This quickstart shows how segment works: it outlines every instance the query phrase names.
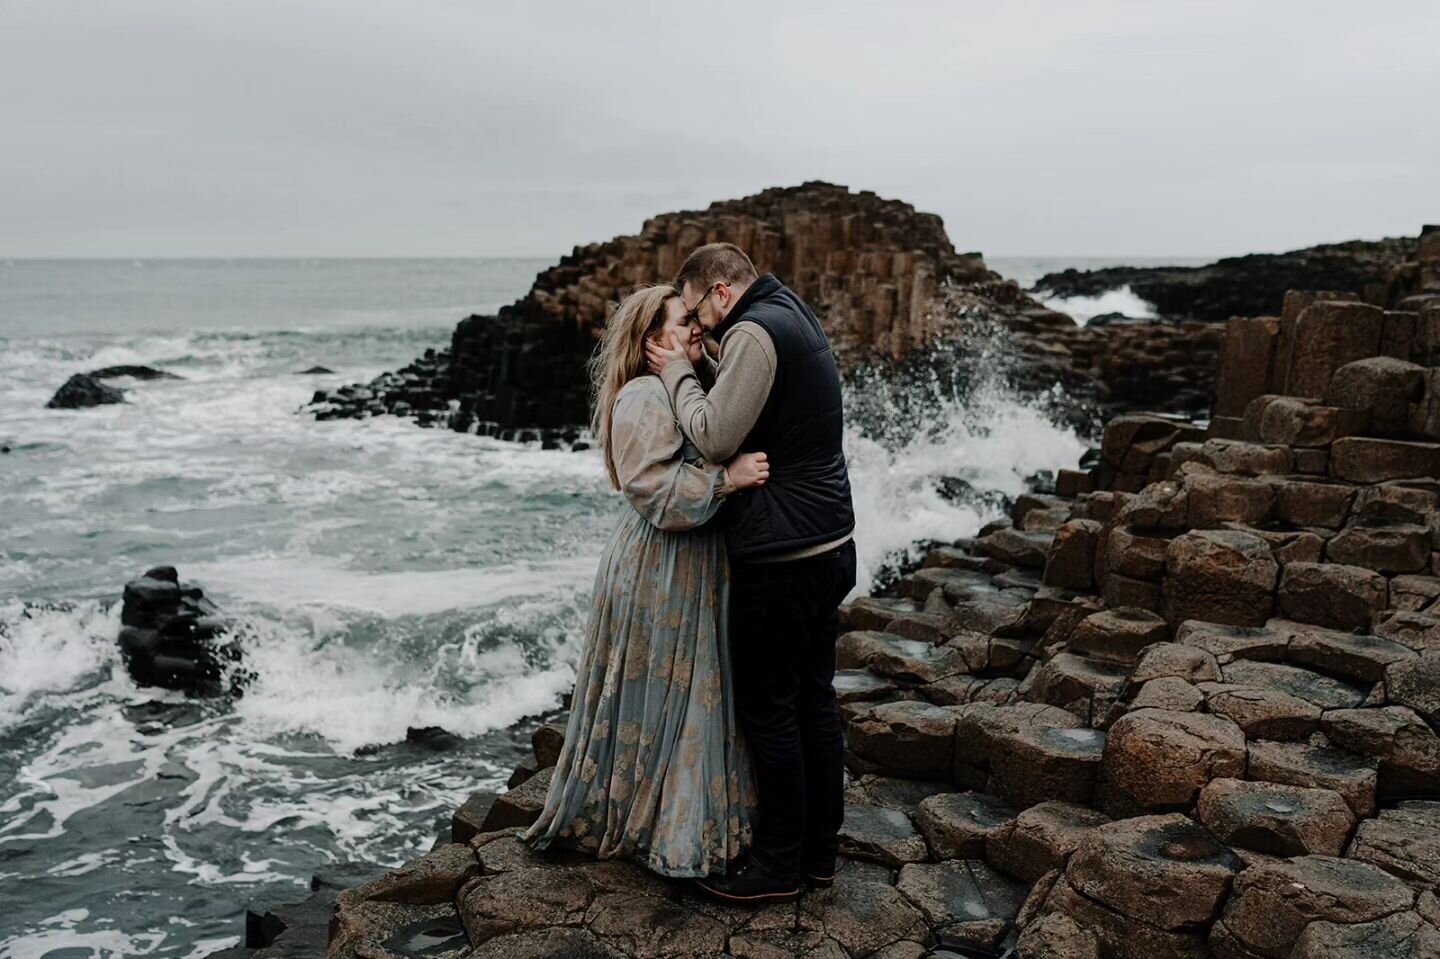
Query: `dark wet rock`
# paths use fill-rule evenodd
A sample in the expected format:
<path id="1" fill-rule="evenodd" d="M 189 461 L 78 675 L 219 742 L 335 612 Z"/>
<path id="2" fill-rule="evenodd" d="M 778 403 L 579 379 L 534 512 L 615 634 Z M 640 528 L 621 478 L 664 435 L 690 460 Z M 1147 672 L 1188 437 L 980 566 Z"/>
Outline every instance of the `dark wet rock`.
<path id="1" fill-rule="evenodd" d="M 318 375 L 333 374 L 335 371 L 320 365 L 316 365 L 301 371 L 299 375 Z"/>
<path id="2" fill-rule="evenodd" d="M 1050 871 L 1063 868 L 1076 847 L 1091 830 L 1111 820 L 1102 813 L 1083 805 L 1053 800 L 1040 803 L 1025 810 L 988 837 L 986 847 L 986 859 L 1006 873 L 1024 881 L 1033 882 Z"/>
<path id="3" fill-rule="evenodd" d="M 1409 908 L 1414 900 L 1414 892 L 1375 867 L 1360 862 L 1324 856 L 1309 856 L 1248 867 L 1236 877 L 1233 892 L 1211 935 L 1218 956 L 1290 957 L 1297 941 L 1313 921 L 1349 924 L 1368 922 Z"/>
<path id="4" fill-rule="evenodd" d="M 1386 690 L 1391 703 L 1409 707 L 1433 725 L 1440 725 L 1440 651 L 1427 651 L 1418 656 L 1390 664 L 1386 669 L 1385 676 Z"/>
<path id="5" fill-rule="evenodd" d="M 126 584 L 122 595 L 121 626 L 117 639 L 126 668 L 137 685 L 169 688 L 200 696 L 239 694 L 252 677 L 240 664 L 242 652 L 228 622 L 198 586 L 181 583 L 173 566 L 151 568 L 146 574 Z"/>
<path id="6" fill-rule="evenodd" d="M 846 802 L 852 804 L 881 806 L 902 811 L 913 810 L 930 797 L 953 792 L 954 787 L 947 782 L 933 782 L 868 775 L 862 775 L 848 786 L 846 792 Z"/>
<path id="7" fill-rule="evenodd" d="M 551 767 L 539 771 L 521 784 L 496 798 L 482 823 L 480 831 L 484 833 L 515 827 L 529 826 L 537 820 L 542 809 L 555 768 Z"/>
<path id="8" fill-rule="evenodd" d="M 1287 659 L 1295 664 L 1309 667 L 1329 675 L 1342 677 L 1361 683 L 1373 683 L 1383 679 L 1387 666 L 1414 658 L 1414 652 L 1403 645 L 1381 637 L 1314 628 L 1298 628 L 1293 634 L 1287 648 Z"/>
<path id="9" fill-rule="evenodd" d="M 1406 801 L 1391 809 L 1381 810 L 1377 818 L 1364 821 L 1359 825 L 1347 854 L 1352 858 L 1371 863 L 1406 882 L 1421 888 L 1440 889 L 1440 801 Z"/>
<path id="10" fill-rule="evenodd" d="M 432 752 L 443 752 L 452 750 L 462 745 L 465 740 L 437 725 L 427 727 L 407 727 L 405 740 L 407 744 Z"/>
<path id="11" fill-rule="evenodd" d="M 1008 744 L 1026 727 L 1051 728 L 1074 728 L 1084 725 L 1078 716 L 1057 707 L 1033 702 L 1018 702 L 1011 704 L 973 703 L 957 709 L 958 720 L 954 733 L 954 756 L 953 779 L 957 784 L 973 788 L 983 788 L 993 761 L 1002 754 Z"/>
<path id="12" fill-rule="evenodd" d="M 564 746 L 566 725 L 560 722 L 552 722 L 539 725 L 531 736 L 532 751 L 539 768 L 553 767 L 557 764 Z"/>
<path id="13" fill-rule="evenodd" d="M 1215 657 L 1269 661 L 1284 660 L 1291 634 L 1268 625 L 1256 626 L 1231 626 L 1211 623 L 1200 620 L 1192 620 L 1181 624 L 1176 630 L 1175 639 L 1177 643 L 1202 650 Z"/>
<path id="14" fill-rule="evenodd" d="M 1185 809 L 1192 807 L 1201 789 L 1212 779 L 1242 776 L 1246 767 L 1246 746 L 1244 734 L 1232 721 L 1221 717 L 1141 708 L 1122 717 L 1109 730 L 1102 761 L 1100 794 L 1107 812 L 1120 816 L 1138 811 Z"/>
<path id="15" fill-rule="evenodd" d="M 1056 884 L 1045 906 L 1045 914 L 1059 914 L 1069 917 L 1081 929 L 1093 935 L 1100 944 L 1100 955 L 1106 959 L 1156 959 L 1163 956 L 1167 959 L 1210 959 L 1211 954 L 1201 931 L 1172 931 L 1141 921 L 1100 903 L 1077 891 L 1063 876 Z"/>
<path id="16" fill-rule="evenodd" d="M 117 388 L 111 387 L 86 374 L 75 374 L 70 377 L 57 391 L 47 404 L 47 408 L 56 409 L 79 409 L 124 402 L 124 392 Z"/>
<path id="17" fill-rule="evenodd" d="M 1340 709 L 1356 707 L 1365 701 L 1368 690 L 1300 668 L 1278 663 L 1243 660 L 1237 660 L 1222 667 L 1223 682 L 1230 684 L 1275 690 L 1309 702 L 1322 709 Z"/>
<path id="18" fill-rule="evenodd" d="M 915 821 L 937 859 L 975 859 L 984 857 L 987 840 L 1010 826 L 1018 811 L 997 797 L 979 792 L 937 794 L 921 801 L 916 809 Z"/>
<path id="19" fill-rule="evenodd" d="M 1385 577 L 1371 570 L 1334 563 L 1292 563 L 1284 567 L 1279 586 L 1279 606 L 1288 618 L 1302 622 L 1340 629 L 1368 628 L 1374 615 L 1385 608 L 1388 589 Z"/>
<path id="20" fill-rule="evenodd" d="M 1063 297 L 1093 296 L 1126 286 L 1153 306 L 1162 316 L 1192 318 L 1219 324 L 1234 316 L 1255 317 L 1272 312 L 1288 291 L 1326 289 L 1362 291 L 1369 285 L 1385 284 L 1391 269 L 1415 256 L 1414 238 L 1401 237 L 1372 241 L 1351 241 L 1274 254 L 1251 254 L 1225 258 L 1201 267 L 1115 267 L 1086 271 L 1070 269 L 1039 278 L 1034 287 Z"/>
<path id="21" fill-rule="evenodd" d="M 896 867 L 904 863 L 924 861 L 929 856 L 925 839 L 903 811 L 886 807 L 848 804 L 845 810 L 845 820 L 840 833 L 840 850 L 843 855 Z"/>
<path id="22" fill-rule="evenodd" d="M 92 378 L 98 380 L 112 378 L 132 378 L 144 381 L 168 379 L 178 380 L 184 378 L 176 374 L 148 366 L 138 365 L 117 365 L 90 371 L 87 375 Z"/>
<path id="23" fill-rule="evenodd" d="M 1355 824 L 1355 816 L 1338 792 L 1329 790 L 1233 779 L 1217 779 L 1206 785 L 1199 794 L 1198 811 L 1200 821 L 1220 839 L 1228 844 L 1278 856 L 1317 855 L 1340 856 Z"/>
<path id="24" fill-rule="evenodd" d="M 451 839 L 457 843 L 464 843 L 485 831 L 484 823 L 499 794 L 495 792 L 486 790 L 472 793 L 460 807 L 453 813 L 451 827 Z"/>

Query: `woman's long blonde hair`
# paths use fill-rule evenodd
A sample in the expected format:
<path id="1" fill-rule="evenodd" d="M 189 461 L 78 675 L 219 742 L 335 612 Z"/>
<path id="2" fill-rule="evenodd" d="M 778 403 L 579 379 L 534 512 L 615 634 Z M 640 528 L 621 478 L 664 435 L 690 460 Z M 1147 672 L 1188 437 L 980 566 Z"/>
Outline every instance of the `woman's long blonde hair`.
<path id="1" fill-rule="evenodd" d="M 672 286 L 655 286 L 635 290 L 621 302 L 607 322 L 591 364 L 593 410 L 591 428 L 603 451 L 607 471 L 613 488 L 621 488 L 611 448 L 612 411 L 616 397 L 627 382 L 647 372 L 647 360 L 644 347 L 646 339 L 660 330 L 664 323 L 666 303 L 680 294 Z"/>

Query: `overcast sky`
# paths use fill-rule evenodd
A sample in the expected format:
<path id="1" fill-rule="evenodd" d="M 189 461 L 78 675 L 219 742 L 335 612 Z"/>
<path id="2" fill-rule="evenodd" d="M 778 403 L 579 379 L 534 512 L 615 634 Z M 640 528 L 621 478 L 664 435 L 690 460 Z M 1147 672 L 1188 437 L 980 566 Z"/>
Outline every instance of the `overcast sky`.
<path id="1" fill-rule="evenodd" d="M 656 3 L 325 0 L 0 0 L 0 256 L 558 255 L 576 244 L 636 231 L 647 216 L 817 177 L 879 192 L 942 215 L 956 247 L 998 255 L 1219 255 L 1407 233 L 1440 216 L 1440 2 L 1260 2 L 912 2 Z"/>

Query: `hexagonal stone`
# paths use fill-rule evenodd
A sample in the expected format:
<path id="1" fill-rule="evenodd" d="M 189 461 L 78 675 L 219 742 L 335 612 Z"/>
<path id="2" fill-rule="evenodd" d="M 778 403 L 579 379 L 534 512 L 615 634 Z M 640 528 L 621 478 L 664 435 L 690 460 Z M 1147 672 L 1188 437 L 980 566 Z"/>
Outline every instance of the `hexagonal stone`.
<path id="1" fill-rule="evenodd" d="M 1222 667 L 1222 676 L 1226 683 L 1272 689 L 1297 697 L 1324 709 L 1354 708 L 1366 700 L 1366 691 L 1344 682 L 1303 669 L 1278 663 L 1238 660 Z"/>
<path id="2" fill-rule="evenodd" d="M 953 792 L 953 787 L 947 782 L 932 782 L 868 775 L 863 775 L 849 784 L 845 793 L 847 803 L 880 806 L 905 811 L 912 809 L 929 797 Z"/>
<path id="3" fill-rule="evenodd" d="M 1169 540 L 1161 537 L 1142 535 L 1122 525 L 1111 530 L 1104 542 L 1104 565 L 1107 572 L 1118 573 L 1132 578 L 1144 580 L 1157 580 L 1163 575 L 1165 555 Z"/>
<path id="4" fill-rule="evenodd" d="M 983 862 L 975 860 L 954 860 L 945 862 L 904 865 L 900 871 L 895 888 L 922 911 L 931 925 L 944 937 L 988 949 L 998 943 L 1017 914 L 1025 895 L 1025 888 L 996 873 Z"/>
<path id="5" fill-rule="evenodd" d="M 1191 527 L 1197 529 L 1215 528 L 1231 521 L 1259 526 L 1268 520 L 1274 508 L 1276 493 L 1272 484 L 1262 480 L 1214 474 L 1197 474 L 1186 477 L 1184 481 L 1188 494 L 1188 520 Z"/>
<path id="6" fill-rule="evenodd" d="M 476 835 L 480 834 L 485 820 L 499 794 L 486 790 L 472 793 L 452 816 L 451 829 L 452 842 L 461 843 L 467 842 Z"/>
<path id="7" fill-rule="evenodd" d="M 1345 484 L 1317 481 L 1287 479 L 1277 482 L 1278 496 L 1275 513 L 1278 519 L 1295 527 L 1312 527 L 1339 529 L 1346 523 L 1352 503 L 1356 495 L 1355 487 Z"/>
<path id="8" fill-rule="evenodd" d="M 1010 704 L 973 703 L 957 709 L 959 719 L 956 725 L 953 777 L 957 785 L 969 785 L 977 779 L 982 788 L 993 758 L 1024 726 L 1074 728 L 1082 725 L 1082 721 L 1073 714 L 1057 707 L 1038 703 L 1022 701 Z"/>
<path id="9" fill-rule="evenodd" d="M 1093 587 L 1095 558 L 1102 526 L 1098 521 L 1086 519 L 1069 520 L 1056 529 L 1053 544 L 1045 563 L 1043 580 L 1045 584 L 1080 591 L 1088 591 Z"/>
<path id="10" fill-rule="evenodd" d="M 1123 715 L 1109 730 L 1101 767 L 1102 787 L 1100 791 L 1108 813 L 1123 814 L 1138 810 L 1186 809 L 1193 805 L 1201 787 L 1215 778 L 1238 777 L 1245 771 L 1246 748 L 1244 734 L 1232 721 L 1215 716 L 1143 708 Z"/>
<path id="11" fill-rule="evenodd" d="M 1147 683 L 1155 679 L 1169 677 L 1179 678 L 1187 682 L 1216 681 L 1221 679 L 1220 668 L 1214 654 L 1198 647 L 1177 643 L 1157 644 L 1146 649 L 1131 674 L 1130 681 L 1135 684 Z"/>
<path id="12" fill-rule="evenodd" d="M 927 859 L 928 851 L 925 840 L 905 813 L 898 810 L 877 806 L 847 804 L 845 808 L 845 820 L 840 833 L 840 852 L 845 855 L 894 867 L 909 862 L 919 862 Z"/>
<path id="13" fill-rule="evenodd" d="M 840 619 L 843 629 L 850 631 L 883 631 L 888 623 L 897 615 L 904 612 L 918 612 L 922 607 L 916 600 L 907 598 L 862 596 L 840 607 Z"/>
<path id="14" fill-rule="evenodd" d="M 1091 830 L 1110 821 L 1103 813 L 1082 805 L 1052 799 L 1033 806 L 1020 813 L 1014 820 L 991 835 L 986 843 L 986 858 L 1003 871 L 1026 882 L 1033 882 L 1052 870 L 1063 868 L 1073 851 Z"/>
<path id="15" fill-rule="evenodd" d="M 1390 578 L 1390 600 L 1392 608 L 1413 612 L 1418 612 L 1432 605 L 1440 596 L 1440 577 L 1425 575 L 1401 575 Z"/>
<path id="16" fill-rule="evenodd" d="M 873 706 L 858 714 L 849 725 L 846 738 L 849 748 L 859 757 L 907 778 L 934 780 L 948 778 L 952 769 L 957 714 L 947 708 L 921 702 L 905 701 Z"/>
<path id="17" fill-rule="evenodd" d="M 582 867 L 532 867 L 491 875 L 483 875 L 469 882 L 460 893 L 458 904 L 460 915 L 472 944 L 476 946 L 503 934 L 552 926 L 580 925 L 594 896 L 594 891 Z"/>
<path id="18" fill-rule="evenodd" d="M 1051 913 L 1024 927 L 1016 944 L 1018 959 L 1100 959 L 1100 942 L 1091 931 L 1081 928 L 1071 917 L 1058 913 Z"/>
<path id="19" fill-rule="evenodd" d="M 1151 708 L 1184 712 L 1197 711 L 1206 702 L 1206 697 L 1197 687 L 1186 681 L 1177 677 L 1161 677 L 1144 683 L 1129 702 L 1128 709 L 1135 710 Z M 1118 718 L 1117 714 L 1111 718 Z"/>
<path id="20" fill-rule="evenodd" d="M 1202 650 L 1217 658 L 1225 658 L 1276 661 L 1284 659 L 1290 639 L 1290 633 L 1275 629 L 1269 624 L 1257 626 L 1238 626 L 1219 624 L 1198 620 L 1190 620 L 1180 624 L 1176 630 L 1175 642 Z"/>
<path id="21" fill-rule="evenodd" d="M 621 893 L 599 895 L 586 913 L 586 923 L 590 932 L 623 955 L 646 959 L 719 955 L 724 949 L 728 938 L 727 929 L 720 923 L 667 898 Z"/>
<path id="22" fill-rule="evenodd" d="M 1307 739 L 1320 725 L 1322 710 L 1313 703 L 1279 689 L 1223 683 L 1201 683 L 1196 690 L 1204 696 L 1207 712 L 1232 720 L 1247 737 L 1294 741 Z"/>
<path id="23" fill-rule="evenodd" d="M 1012 565 L 1043 570 L 1051 544 L 1056 536 L 1053 532 L 1044 530 L 1020 530 L 1012 528 L 1002 528 L 976 540 L 975 549 L 977 553 L 994 558 Z"/>
<path id="24" fill-rule="evenodd" d="M 1385 669 L 1391 664 L 1413 658 L 1414 652 L 1401 644 L 1379 637 L 1296 625 L 1287 650 L 1287 658 L 1297 665 L 1308 666 L 1331 675 L 1344 677 L 1366 683 L 1377 682 L 1383 678 Z"/>
<path id="25" fill-rule="evenodd" d="M 1096 779 L 1104 749 L 1106 734 L 1098 730 L 1083 728 L 1057 728 L 1025 725 L 1010 736 L 996 737 L 997 748 L 990 761 L 991 784 L 995 791 L 1023 808 L 1051 799 L 1088 803 L 1093 797 Z"/>
<path id="26" fill-rule="evenodd" d="M 915 812 L 915 821 L 937 859 L 983 858 L 987 839 L 1010 824 L 1018 811 L 996 796 L 978 792 L 964 792 L 931 796 L 920 802 Z"/>
<path id="27" fill-rule="evenodd" d="M 1347 853 L 1352 858 L 1371 863 L 1404 881 L 1420 887 L 1440 888 L 1440 801 L 1408 801 L 1399 803 L 1397 807 L 1380 811 L 1378 817 L 1361 823 Z"/>
<path id="28" fill-rule="evenodd" d="M 1172 932 L 1208 924 L 1219 912 L 1234 876 L 1242 868 L 1240 859 L 1204 828 L 1179 813 L 1145 816 L 1101 825 L 1087 834 L 1071 857 L 1064 875 L 1074 890 L 1122 914 Z"/>
<path id="29" fill-rule="evenodd" d="M 1415 573 L 1427 569 L 1430 557 L 1430 532 L 1425 526 L 1396 524 L 1392 525 L 1354 525 L 1347 527 L 1327 542 L 1325 550 L 1326 559 L 1331 562 L 1351 565 L 1389 574 Z"/>
<path id="30" fill-rule="evenodd" d="M 1377 776 L 1377 761 L 1336 749 L 1306 744 L 1257 740 L 1249 743 L 1249 760 L 1246 779 L 1301 786 L 1332 789 L 1343 797 L 1357 817 L 1365 818 L 1374 814 Z"/>
<path id="31" fill-rule="evenodd" d="M 1077 891 L 1064 877 L 1056 883 L 1045 908 L 1046 914 L 1059 914 L 1071 918 L 1078 927 L 1094 936 L 1100 944 L 1100 955 L 1106 959 L 1212 959 L 1202 931 L 1169 931 L 1131 917 L 1097 902 Z"/>
<path id="32" fill-rule="evenodd" d="M 1088 722 L 1104 713 L 1119 696 L 1126 683 L 1129 671 L 1124 665 L 1080 656 L 1069 653 L 1059 653 L 1037 667 L 1029 696 L 1035 700 L 1066 709 Z"/>
<path id="33" fill-rule="evenodd" d="M 832 888 L 809 894 L 802 898 L 797 915 L 797 926 L 803 931 L 811 930 L 820 931 L 838 943 L 851 955 L 867 955 L 904 940 L 924 942 L 929 932 L 922 912 L 890 884 L 888 870 L 862 864 L 851 864 L 859 868 L 846 867 L 841 869 Z"/>
<path id="34" fill-rule="evenodd" d="M 1391 706 L 1382 708 L 1367 708 L 1329 711 L 1323 715 L 1322 728 L 1332 744 L 1351 752 L 1376 758 L 1379 762 L 1377 790 L 1382 798 L 1432 794 L 1440 795 L 1440 738 L 1419 715 L 1407 707 Z"/>
<path id="35" fill-rule="evenodd" d="M 837 666 L 843 669 L 867 668 L 879 675 L 908 682 L 931 682 L 962 670 L 963 662 L 952 652 L 928 642 L 903 638 L 893 634 L 869 631 L 858 631 L 845 634 L 836 643 Z"/>
<path id="36" fill-rule="evenodd" d="M 1425 612 L 1395 611 L 1379 619 L 1373 630 L 1377 636 L 1394 641 L 1418 653 L 1440 651 L 1440 616 Z"/>
<path id="37" fill-rule="evenodd" d="M 1186 533 L 1172 540 L 1167 550 L 1166 573 L 1163 588 L 1166 619 L 1175 624 L 1191 619 L 1243 626 L 1260 626 L 1270 617 L 1274 604 L 1274 594 L 1279 568 L 1267 544 L 1257 536 L 1233 530 L 1199 530 Z"/>
<path id="38" fill-rule="evenodd" d="M 1165 640 L 1168 628 L 1164 618 L 1148 610 L 1133 608 L 1103 610 L 1086 617 L 1071 634 L 1069 644 L 1071 650 L 1091 657 L 1122 664 L 1134 664 L 1145 647 Z"/>
<path id="39" fill-rule="evenodd" d="M 865 702 L 892 698 L 898 689 L 894 683 L 871 672 L 867 669 L 849 669 L 835 671 L 833 684 L 838 704 Z"/>
<path id="40" fill-rule="evenodd" d="M 1385 671 L 1386 690 L 1390 703 L 1410 707 L 1432 724 L 1440 724 L 1440 652 L 1425 652 L 1413 658 L 1390 664 Z"/>
<path id="41" fill-rule="evenodd" d="M 1217 945 L 1217 955 L 1235 954 L 1219 948 L 1220 943 L 1234 943 L 1251 955 L 1286 958 L 1308 925 L 1314 922 L 1363 923 L 1410 907 L 1415 893 L 1380 870 L 1361 862 L 1325 856 L 1309 856 L 1251 866 L 1237 876 L 1232 893 L 1212 933 L 1212 943 Z"/>
<path id="42" fill-rule="evenodd" d="M 527 779 L 520 785 L 497 797 L 491 806 L 480 828 L 480 833 L 491 832 L 512 827 L 532 825 L 538 818 L 543 810 L 554 767 L 541 770 Z"/>
<path id="43" fill-rule="evenodd" d="M 1336 477 L 1358 483 L 1380 483 L 1389 480 L 1435 477 L 1440 474 L 1440 445 L 1435 444 L 1363 437 L 1346 437 L 1336 441 L 1331 449 L 1331 472 Z"/>
<path id="44" fill-rule="evenodd" d="M 1412 912 L 1400 912 L 1372 922 L 1348 925 L 1319 921 L 1310 923 L 1298 939 L 1289 959 L 1426 959 L 1440 955 L 1440 928 Z"/>
<path id="45" fill-rule="evenodd" d="M 1342 629 L 1369 628 L 1373 615 L 1386 608 L 1388 588 L 1385 578 L 1372 570 L 1333 563 L 1292 563 L 1284 566 L 1279 585 L 1279 605 L 1285 616 L 1293 620 Z"/>
<path id="46" fill-rule="evenodd" d="M 1214 780 L 1202 789 L 1198 803 L 1199 820 L 1219 838 L 1228 844 L 1278 856 L 1292 856 L 1313 854 L 1340 856 L 1356 820 L 1341 795 L 1331 790 L 1226 778 Z"/>

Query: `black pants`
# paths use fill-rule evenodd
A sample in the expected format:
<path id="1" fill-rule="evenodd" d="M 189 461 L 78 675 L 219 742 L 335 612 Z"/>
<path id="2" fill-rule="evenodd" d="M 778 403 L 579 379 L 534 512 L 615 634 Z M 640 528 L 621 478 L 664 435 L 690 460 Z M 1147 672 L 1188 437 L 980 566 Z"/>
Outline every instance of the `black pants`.
<path id="1" fill-rule="evenodd" d="M 754 764 L 758 805 L 751 855 L 760 865 L 786 879 L 797 879 L 801 869 L 828 868 L 834 858 L 843 821 L 843 734 L 833 686 L 839 605 L 855 583 L 856 555 L 853 541 L 817 556 L 779 563 L 736 563 L 732 568 L 729 629 L 737 713 Z"/>

